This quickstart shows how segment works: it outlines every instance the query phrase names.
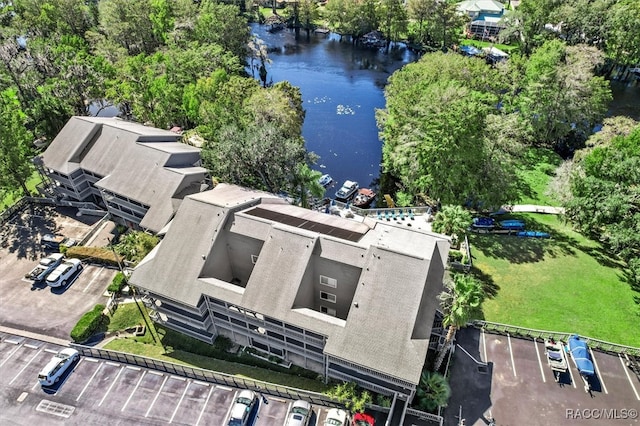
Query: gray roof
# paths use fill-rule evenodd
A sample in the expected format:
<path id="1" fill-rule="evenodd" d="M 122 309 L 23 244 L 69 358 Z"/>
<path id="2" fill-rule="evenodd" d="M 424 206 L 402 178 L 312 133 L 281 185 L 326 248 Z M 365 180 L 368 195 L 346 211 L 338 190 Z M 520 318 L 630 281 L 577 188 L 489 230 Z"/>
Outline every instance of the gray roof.
<path id="1" fill-rule="evenodd" d="M 139 225 L 156 232 L 168 222 L 175 212 L 172 198 L 179 194 L 199 192 L 200 187 L 185 191 L 187 187 L 203 180 L 207 174 L 207 169 L 194 165 L 200 161 L 200 150 L 179 142 L 180 136 L 175 133 L 115 118 L 93 117 L 72 117 L 42 155 L 42 161 L 45 167 L 68 175 L 79 168 L 93 172 L 103 177 L 96 186 L 124 196 L 150 206 L 149 210 Z"/>
<path id="2" fill-rule="evenodd" d="M 412 383 L 418 383 L 428 346 L 431 327 L 438 303 L 436 297 L 440 290 L 449 243 L 445 237 L 373 221 L 361 223 L 292 206 L 273 195 L 224 184 L 220 184 L 212 190 L 186 197 L 158 249 L 148 256 L 134 271 L 130 281 L 136 285 L 173 300 L 196 306 L 204 293 L 213 297 L 327 336 L 325 353 Z M 313 255 L 351 265 L 362 270 L 346 320 L 325 315 L 296 303 L 296 297 Z M 201 276 L 206 260 L 223 231 L 264 241 L 258 260 L 244 288 L 213 278 Z M 365 231 L 360 241 L 350 241 L 249 214 L 255 207 L 300 216 L 312 221 L 329 222 L 332 226 Z"/>

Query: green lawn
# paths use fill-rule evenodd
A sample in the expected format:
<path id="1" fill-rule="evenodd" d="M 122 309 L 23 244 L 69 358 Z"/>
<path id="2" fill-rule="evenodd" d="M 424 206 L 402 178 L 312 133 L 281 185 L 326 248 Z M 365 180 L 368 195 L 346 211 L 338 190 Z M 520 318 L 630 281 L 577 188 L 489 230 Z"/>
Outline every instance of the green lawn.
<path id="1" fill-rule="evenodd" d="M 158 342 L 154 342 L 149 331 L 142 337 L 132 337 L 116 339 L 108 343 L 104 348 L 112 350 L 140 355 L 161 360 L 225 373 L 267 382 L 319 392 L 326 391 L 329 387 L 320 381 L 298 376 L 214 358 L 190 352 L 186 350 L 207 352 L 211 345 L 186 336 L 160 328 L 156 330 L 154 326 L 153 332 L 157 339 L 167 345 L 165 337 L 170 337 L 173 347 L 168 346 L 164 347 Z M 135 303 L 119 304 L 114 314 L 109 319 L 108 331 L 118 331 L 141 324 L 145 323 Z M 148 324 L 154 324 L 149 319 Z"/>
<path id="2" fill-rule="evenodd" d="M 24 195 L 19 187 L 13 191 L 4 193 L 0 199 L 0 211 L 1 211 L 17 202 Z M 35 171 L 34 172 L 29 179 L 26 184 L 27 187 L 31 193 L 36 193 L 36 186 L 43 181 L 42 180 L 40 174 Z"/>
<path id="3" fill-rule="evenodd" d="M 640 347 L 640 306 L 634 302 L 634 296 L 638 296 L 623 279 L 622 263 L 611 257 L 599 243 L 587 239 L 573 230 L 556 215 L 523 214 L 511 217 L 526 220 L 528 229 L 550 232 L 552 239 L 519 238 L 505 235 L 471 234 L 470 239 L 475 269 L 487 283 L 488 293 L 495 295 L 483 303 L 484 320 L 552 331 L 572 332 L 615 343 Z M 522 172 L 529 187 L 521 200 L 521 204 L 560 205 L 545 191 L 554 169 L 561 160 L 543 149 L 528 152 L 527 158 L 529 166 Z"/>

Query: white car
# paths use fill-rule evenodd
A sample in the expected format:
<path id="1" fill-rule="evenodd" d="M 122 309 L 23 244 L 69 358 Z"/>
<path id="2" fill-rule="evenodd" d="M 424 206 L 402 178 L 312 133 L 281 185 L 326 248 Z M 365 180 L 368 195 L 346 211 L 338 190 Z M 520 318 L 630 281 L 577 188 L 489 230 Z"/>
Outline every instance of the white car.
<path id="1" fill-rule="evenodd" d="M 312 414 L 312 407 L 310 403 L 306 401 L 302 400 L 296 400 L 292 405 L 287 416 L 285 426 L 308 426 L 310 418 Z"/>
<path id="2" fill-rule="evenodd" d="M 70 348 L 65 348 L 54 355 L 47 365 L 42 369 L 38 375 L 38 378 L 41 385 L 48 386 L 58 382 L 63 373 L 74 363 L 79 359 L 79 353 L 77 350 Z"/>
<path id="3" fill-rule="evenodd" d="M 78 259 L 72 258 L 68 259 L 58 266 L 46 277 L 46 282 L 48 286 L 56 288 L 61 286 L 65 287 L 69 284 L 76 273 L 82 270 L 82 262 Z"/>
<path id="4" fill-rule="evenodd" d="M 349 417 L 346 411 L 341 409 L 333 408 L 328 411 L 328 413 L 324 423 L 325 426 L 347 426 Z"/>
<path id="5" fill-rule="evenodd" d="M 250 414 L 257 402 L 257 398 L 255 392 L 248 390 L 241 391 L 236 399 L 232 408 L 228 426 L 247 426 Z"/>

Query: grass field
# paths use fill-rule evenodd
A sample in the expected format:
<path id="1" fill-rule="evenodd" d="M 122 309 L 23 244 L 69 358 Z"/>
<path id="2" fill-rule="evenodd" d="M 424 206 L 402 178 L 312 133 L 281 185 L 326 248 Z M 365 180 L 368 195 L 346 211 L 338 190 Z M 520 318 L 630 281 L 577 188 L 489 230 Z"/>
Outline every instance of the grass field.
<path id="1" fill-rule="evenodd" d="M 472 234 L 470 238 L 474 266 L 488 284 L 488 291 L 495 296 L 483 304 L 484 320 L 558 332 L 574 332 L 595 338 L 616 343 L 640 347 L 640 306 L 634 302 L 634 296 L 638 296 L 623 279 L 622 264 L 614 258 L 598 243 L 587 239 L 575 232 L 556 215 L 524 214 L 513 218 L 525 219 L 528 229 L 550 232 L 552 239 L 520 238 L 506 235 Z M 527 203 L 557 205 L 546 193 L 546 186 L 551 176 L 549 172 L 560 160 L 541 151 L 530 155 L 541 161 L 531 161 L 532 168 L 523 172 L 532 191 L 522 202 Z"/>
<path id="2" fill-rule="evenodd" d="M 1 211 L 15 203 L 24 195 L 21 189 L 17 189 L 14 191 L 5 193 L 0 200 L 0 211 Z M 42 182 L 41 176 L 36 172 L 34 172 L 26 184 L 27 187 L 31 193 L 36 192 L 36 186 Z"/>

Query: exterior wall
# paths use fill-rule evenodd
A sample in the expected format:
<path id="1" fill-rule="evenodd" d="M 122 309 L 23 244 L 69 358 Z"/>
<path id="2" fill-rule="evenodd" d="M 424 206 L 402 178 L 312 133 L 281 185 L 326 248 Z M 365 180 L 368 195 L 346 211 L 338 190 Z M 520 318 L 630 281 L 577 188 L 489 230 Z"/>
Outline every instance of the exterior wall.
<path id="1" fill-rule="evenodd" d="M 322 307 L 336 310 L 335 316 L 346 321 L 347 316 L 352 305 L 353 299 L 362 270 L 360 268 L 315 256 L 312 261 L 314 269 L 313 286 L 314 292 L 312 309 L 323 313 Z M 325 277 L 323 282 L 321 277 Z"/>
<path id="2" fill-rule="evenodd" d="M 167 327 L 212 344 L 216 335 L 222 335 L 242 346 L 248 346 L 280 357 L 294 364 L 334 379 L 352 381 L 364 388 L 385 395 L 392 395 L 395 391 L 411 400 L 415 393 L 416 385 L 323 353 L 327 337 L 233 305 L 220 300 L 205 296 L 197 308 L 188 307 L 178 303 L 164 299 L 160 296 L 150 294 L 146 299 L 147 305 L 156 309 L 161 315 L 153 320 L 164 322 Z"/>

